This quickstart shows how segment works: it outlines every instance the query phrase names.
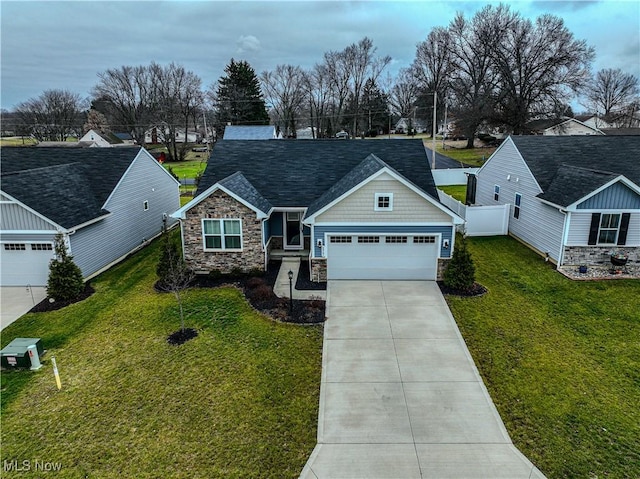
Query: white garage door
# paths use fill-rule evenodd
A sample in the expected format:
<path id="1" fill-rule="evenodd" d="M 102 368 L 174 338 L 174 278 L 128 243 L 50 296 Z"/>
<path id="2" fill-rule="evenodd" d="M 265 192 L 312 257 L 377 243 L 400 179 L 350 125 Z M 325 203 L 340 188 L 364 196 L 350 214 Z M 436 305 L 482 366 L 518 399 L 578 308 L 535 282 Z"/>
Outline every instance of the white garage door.
<path id="1" fill-rule="evenodd" d="M 49 262 L 53 255 L 53 245 L 50 243 L 2 243 L 0 246 L 0 284 L 3 286 L 23 286 L 27 285 L 38 286 L 45 286 L 47 283 L 49 268 Z"/>
<path id="2" fill-rule="evenodd" d="M 439 236 L 421 235 L 344 235 L 328 236 L 327 255 L 328 279 L 372 279 L 411 280 L 435 280 L 437 273 L 437 263 L 439 243 Z"/>

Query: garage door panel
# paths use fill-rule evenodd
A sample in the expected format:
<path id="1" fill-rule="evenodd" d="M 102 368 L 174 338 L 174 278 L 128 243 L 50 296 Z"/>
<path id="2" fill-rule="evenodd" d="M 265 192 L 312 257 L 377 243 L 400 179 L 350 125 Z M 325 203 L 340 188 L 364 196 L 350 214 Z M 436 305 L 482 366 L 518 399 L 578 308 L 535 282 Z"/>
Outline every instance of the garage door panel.
<path id="1" fill-rule="evenodd" d="M 31 244 L 26 244 L 24 250 L 6 249 L 4 243 L 0 247 L 0 284 L 4 286 L 23 286 L 27 285 L 38 286 L 46 286 L 49 272 L 49 263 L 53 256 L 53 250 L 34 250 Z"/>
<path id="2" fill-rule="evenodd" d="M 333 244 L 330 239 L 327 251 L 328 259 L 328 279 L 393 279 L 397 280 L 410 279 L 418 279 L 435 280 L 437 271 L 438 242 L 428 243 L 414 243 L 411 235 L 401 235 L 407 237 L 407 243 L 386 243 L 384 236 L 379 236 L 379 243 L 357 243 L 358 236 L 353 236 L 351 243 L 342 242 Z"/>

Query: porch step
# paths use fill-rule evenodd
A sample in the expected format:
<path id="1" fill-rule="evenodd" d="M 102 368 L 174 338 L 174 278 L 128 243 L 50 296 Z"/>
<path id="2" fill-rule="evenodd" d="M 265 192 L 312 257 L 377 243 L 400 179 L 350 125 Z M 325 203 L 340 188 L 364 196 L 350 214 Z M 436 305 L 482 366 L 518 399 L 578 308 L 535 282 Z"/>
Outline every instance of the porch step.
<path id="1" fill-rule="evenodd" d="M 294 258 L 308 258 L 310 254 L 310 250 L 292 250 L 272 249 L 269 253 L 269 258 L 271 259 Z"/>

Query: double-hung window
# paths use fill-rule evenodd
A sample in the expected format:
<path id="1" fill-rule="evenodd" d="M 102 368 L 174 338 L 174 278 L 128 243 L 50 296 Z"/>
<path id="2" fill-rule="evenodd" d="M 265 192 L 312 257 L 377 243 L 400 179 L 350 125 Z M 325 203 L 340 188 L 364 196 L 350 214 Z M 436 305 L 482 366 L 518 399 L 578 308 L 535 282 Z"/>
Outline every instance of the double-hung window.
<path id="1" fill-rule="evenodd" d="M 615 244 L 617 243 L 621 214 L 602 214 L 600 220 L 600 225 L 598 235 L 598 244 Z"/>
<path id="2" fill-rule="evenodd" d="M 498 185 L 494 185 L 494 201 L 499 201 L 500 190 L 500 186 Z"/>
<path id="3" fill-rule="evenodd" d="M 204 249 L 210 251 L 241 250 L 242 246 L 241 220 L 237 219 L 203 219 L 203 227 Z"/>
<path id="4" fill-rule="evenodd" d="M 518 219 L 520 215 L 521 199 L 522 198 L 521 194 L 517 193 L 515 193 L 515 198 L 513 216 L 516 219 Z"/>

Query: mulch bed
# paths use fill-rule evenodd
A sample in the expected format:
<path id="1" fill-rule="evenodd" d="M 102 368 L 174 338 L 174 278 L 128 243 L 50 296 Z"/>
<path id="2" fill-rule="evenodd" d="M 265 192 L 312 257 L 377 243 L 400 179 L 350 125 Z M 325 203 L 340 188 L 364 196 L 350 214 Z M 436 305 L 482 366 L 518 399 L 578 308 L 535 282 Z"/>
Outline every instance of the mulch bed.
<path id="1" fill-rule="evenodd" d="M 470 297 L 481 296 L 487 293 L 488 291 L 484 286 L 478 283 L 474 283 L 470 289 L 466 290 L 459 290 L 450 288 L 444 285 L 444 281 L 436 281 L 442 293 L 446 295 L 451 295 L 465 297 Z"/>
<path id="2" fill-rule="evenodd" d="M 296 290 L 311 290 L 316 291 L 326 290 L 327 286 L 326 281 L 324 282 L 311 281 L 308 261 L 302 259 L 295 287 Z"/>
<path id="3" fill-rule="evenodd" d="M 34 313 L 45 312 L 58 310 L 70 305 L 86 299 L 92 295 L 95 291 L 89 283 L 85 283 L 85 287 L 82 293 L 78 297 L 73 300 L 65 301 L 51 301 L 49 297 L 46 298 L 32 308 L 29 312 Z"/>
<path id="4" fill-rule="evenodd" d="M 325 322 L 325 301 L 319 298 L 312 300 L 295 300 L 291 301 L 287 298 L 280 298 L 275 295 L 273 289 L 281 263 L 277 261 L 270 261 L 266 272 L 260 275 L 237 274 L 205 275 L 197 275 L 194 280 L 193 287 L 212 288 L 228 285 L 235 286 L 242 290 L 249 303 L 256 309 L 279 321 L 300 324 L 315 324 Z"/>
<path id="5" fill-rule="evenodd" d="M 196 337 L 197 337 L 198 333 L 195 329 L 191 328 L 184 328 L 186 329 L 181 329 L 175 332 L 168 336 L 167 342 L 172 345 L 179 345 L 183 344 L 187 341 Z"/>

